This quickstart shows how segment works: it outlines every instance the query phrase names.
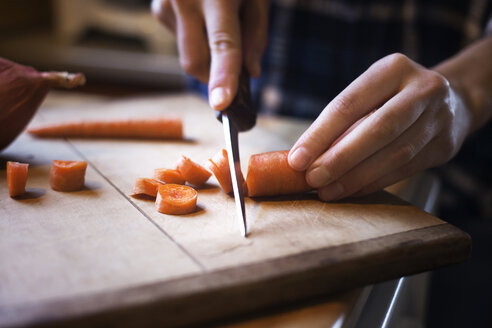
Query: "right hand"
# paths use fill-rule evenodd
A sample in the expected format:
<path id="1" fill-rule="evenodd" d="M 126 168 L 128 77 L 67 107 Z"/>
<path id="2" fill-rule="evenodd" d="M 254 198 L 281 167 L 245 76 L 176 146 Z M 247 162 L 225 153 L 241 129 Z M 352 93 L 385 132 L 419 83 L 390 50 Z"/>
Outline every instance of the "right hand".
<path id="1" fill-rule="evenodd" d="M 261 72 L 261 58 L 266 48 L 269 0 L 262 0 L 152 0 L 152 11 L 155 16 L 176 35 L 181 65 L 187 74 L 191 75 L 204 83 L 208 83 L 209 100 L 211 107 L 217 110 L 223 110 L 231 103 L 237 91 L 241 68 L 243 63 L 252 77 L 258 77 Z"/>

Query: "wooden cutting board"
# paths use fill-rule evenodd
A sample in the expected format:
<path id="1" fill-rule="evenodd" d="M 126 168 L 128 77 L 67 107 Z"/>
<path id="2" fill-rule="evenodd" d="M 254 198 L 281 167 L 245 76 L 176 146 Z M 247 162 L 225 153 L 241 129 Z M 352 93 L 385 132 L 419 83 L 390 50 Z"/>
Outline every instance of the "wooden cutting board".
<path id="1" fill-rule="evenodd" d="M 453 226 L 384 192 L 361 198 L 324 203 L 317 200 L 315 194 L 245 200 L 250 232 L 249 238 L 241 238 L 234 216 L 234 200 L 220 190 L 215 178 L 199 191 L 198 212 L 184 216 L 168 216 L 157 212 L 152 201 L 137 200 L 129 197 L 135 177 L 151 177 L 154 167 L 173 167 L 182 153 L 199 162 L 203 162 L 224 146 L 222 130 L 204 101 L 192 96 L 165 96 L 110 102 L 94 102 L 68 106 L 54 104 L 43 106 L 31 124 L 86 118 L 148 117 L 171 113 L 183 116 L 187 141 L 79 140 L 36 139 L 24 134 L 0 155 L 3 169 L 0 173 L 0 326 L 59 324 L 114 324 L 129 326 L 148 324 L 169 326 L 208 322 L 245 312 L 411 274 L 462 261 L 468 256 L 471 238 Z M 256 128 L 240 136 L 242 167 L 246 169 L 249 155 L 266 151 L 288 149 L 307 126 L 304 121 L 261 117 Z M 89 161 L 85 189 L 78 192 L 62 193 L 51 190 L 47 181 L 52 159 Z M 8 197 L 4 164 L 8 159 L 30 163 L 27 196 L 15 200 Z"/>

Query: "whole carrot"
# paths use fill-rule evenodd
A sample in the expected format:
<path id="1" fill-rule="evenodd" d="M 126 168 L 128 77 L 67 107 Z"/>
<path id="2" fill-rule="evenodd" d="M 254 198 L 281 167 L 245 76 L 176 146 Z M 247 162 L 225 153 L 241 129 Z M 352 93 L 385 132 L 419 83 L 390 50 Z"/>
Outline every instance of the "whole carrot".
<path id="1" fill-rule="evenodd" d="M 271 152 L 258 154 L 250 156 L 248 167 L 247 180 L 248 193 L 250 197 L 261 196 L 266 196 L 290 194 L 304 192 L 312 189 L 307 183 L 305 179 L 305 172 L 294 171 L 289 165 L 287 159 L 288 151 L 275 151 Z"/>
<path id="2" fill-rule="evenodd" d="M 62 137 L 85 138 L 129 138 L 152 139 L 183 139 L 183 127 L 181 118 L 175 117 L 162 117 L 160 118 L 115 120 L 109 121 L 79 121 L 49 124 L 36 127 L 29 128 L 27 132 L 37 137 Z"/>

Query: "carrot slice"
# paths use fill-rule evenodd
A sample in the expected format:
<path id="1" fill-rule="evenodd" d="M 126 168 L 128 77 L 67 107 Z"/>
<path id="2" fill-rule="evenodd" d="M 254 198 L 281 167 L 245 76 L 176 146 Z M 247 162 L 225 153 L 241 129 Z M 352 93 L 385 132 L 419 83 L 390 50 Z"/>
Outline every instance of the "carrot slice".
<path id="1" fill-rule="evenodd" d="M 133 189 L 133 193 L 132 196 L 145 194 L 149 196 L 156 197 L 159 186 L 163 185 L 164 184 L 154 179 L 146 178 L 137 178 L 134 185 Z"/>
<path id="2" fill-rule="evenodd" d="M 208 170 L 199 164 L 196 163 L 184 156 L 181 156 L 180 160 L 179 160 L 177 165 L 177 169 L 181 174 L 184 179 L 191 184 L 198 186 L 202 185 L 210 178 L 211 174 Z"/>
<path id="3" fill-rule="evenodd" d="M 198 194 L 196 190 L 191 187 L 183 185 L 173 184 L 164 184 L 159 187 L 156 200 L 156 209 L 160 212 L 166 214 L 186 214 L 194 212 L 196 208 L 196 203 Z"/>
<path id="4" fill-rule="evenodd" d="M 83 161 L 66 161 L 54 160 L 51 167 L 50 176 L 50 184 L 52 189 L 58 191 L 74 191 L 82 189 L 84 185 L 85 175 L 86 170 L 87 166 L 87 162 Z"/>
<path id="5" fill-rule="evenodd" d="M 233 189 L 229 164 L 228 155 L 227 150 L 223 149 L 210 158 L 207 163 L 207 167 L 215 176 L 221 187 L 225 193 L 232 193 Z M 241 171 L 239 178 L 244 191 L 247 195 L 247 186 Z"/>
<path id="6" fill-rule="evenodd" d="M 39 137 L 66 137 L 89 138 L 130 138 L 165 139 L 183 139 L 183 130 L 181 118 L 173 117 L 165 118 L 143 119 L 134 119 L 107 121 L 80 121 L 50 124 L 37 127 L 29 128 L 28 132 L 32 135 Z"/>
<path id="7" fill-rule="evenodd" d="M 21 195 L 25 193 L 25 188 L 27 180 L 28 172 L 28 168 L 29 164 L 23 163 L 7 161 L 7 183 L 10 197 L 13 197 Z"/>
<path id="8" fill-rule="evenodd" d="M 249 197 L 289 194 L 304 192 L 312 189 L 307 183 L 305 179 L 305 172 L 294 171 L 289 165 L 287 157 L 289 151 L 277 151 L 252 155 L 250 158 L 248 166 L 247 182 Z"/>
<path id="9" fill-rule="evenodd" d="M 179 171 L 175 169 L 171 169 L 159 168 L 154 170 L 153 178 L 162 182 L 172 184 L 185 184 L 186 180 L 184 179 Z"/>

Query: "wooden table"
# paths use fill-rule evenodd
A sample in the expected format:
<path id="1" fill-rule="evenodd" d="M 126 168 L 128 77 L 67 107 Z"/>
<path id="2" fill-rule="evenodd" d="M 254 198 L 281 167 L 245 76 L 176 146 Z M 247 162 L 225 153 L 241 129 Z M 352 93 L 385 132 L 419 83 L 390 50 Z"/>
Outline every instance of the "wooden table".
<path id="1" fill-rule="evenodd" d="M 135 177 L 150 176 L 156 167 L 173 167 L 180 154 L 184 154 L 199 162 L 207 159 L 223 146 L 222 129 L 203 100 L 192 96 L 150 97 L 109 102 L 102 99 L 89 99 L 67 106 L 60 95 L 48 99 L 31 124 L 82 118 L 111 118 L 153 116 L 176 112 L 184 118 L 187 140 L 178 142 L 164 141 L 98 140 L 64 140 L 36 139 L 24 134 L 0 155 L 2 162 L 13 160 L 31 163 L 27 196 L 11 200 L 5 187 L 5 172 L 0 177 L 0 326 L 46 324 L 117 324 L 126 326 L 157 325 L 168 326 L 212 322 L 236 315 L 399 277 L 462 261 L 467 257 L 471 241 L 465 233 L 435 217 L 385 192 L 381 192 L 362 198 L 326 203 L 318 201 L 314 194 L 245 200 L 251 235 L 241 238 L 234 217 L 234 200 L 222 192 L 214 179 L 199 191 L 199 212 L 181 217 L 164 215 L 155 211 L 153 202 L 129 198 Z M 249 154 L 272 150 L 288 149 L 307 126 L 307 122 L 263 117 L 253 130 L 240 136 L 242 164 L 245 171 Z M 53 159 L 89 161 L 86 188 L 80 192 L 62 193 L 51 190 L 48 183 L 49 166 Z"/>

